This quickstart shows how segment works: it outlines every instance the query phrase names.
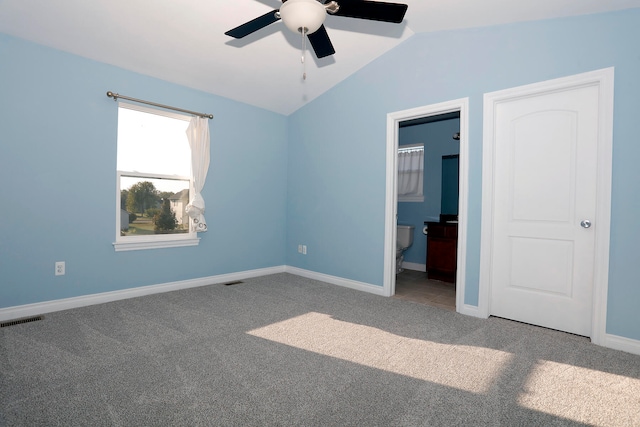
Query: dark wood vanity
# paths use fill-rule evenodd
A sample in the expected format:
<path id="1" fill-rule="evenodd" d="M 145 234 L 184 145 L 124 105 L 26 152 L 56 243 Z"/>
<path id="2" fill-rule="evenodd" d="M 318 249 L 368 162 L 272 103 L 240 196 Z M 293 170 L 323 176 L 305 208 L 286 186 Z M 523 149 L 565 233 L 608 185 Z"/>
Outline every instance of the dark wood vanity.
<path id="1" fill-rule="evenodd" d="M 445 221 L 439 222 L 423 222 L 428 227 L 427 234 L 427 245 L 426 268 L 429 279 L 439 280 L 446 282 L 455 283 L 456 278 L 457 256 L 457 248 L 458 226 L 457 222 Z"/>

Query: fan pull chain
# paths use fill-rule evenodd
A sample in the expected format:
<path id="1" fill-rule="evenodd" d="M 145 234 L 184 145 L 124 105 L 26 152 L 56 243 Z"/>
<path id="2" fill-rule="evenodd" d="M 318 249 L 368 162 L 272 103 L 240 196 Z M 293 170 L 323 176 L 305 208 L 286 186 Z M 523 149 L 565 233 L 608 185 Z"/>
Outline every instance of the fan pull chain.
<path id="1" fill-rule="evenodd" d="M 306 64 L 305 60 L 306 46 L 305 28 L 303 28 L 301 32 L 302 38 L 302 47 L 301 58 L 301 62 L 303 66 L 303 80 L 306 80 Z"/>

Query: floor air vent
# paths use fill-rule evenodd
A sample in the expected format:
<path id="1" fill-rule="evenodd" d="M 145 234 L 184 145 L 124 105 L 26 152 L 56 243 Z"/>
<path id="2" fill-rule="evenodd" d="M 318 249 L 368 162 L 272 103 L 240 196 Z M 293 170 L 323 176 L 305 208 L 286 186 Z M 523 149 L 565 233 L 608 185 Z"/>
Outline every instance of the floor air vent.
<path id="1" fill-rule="evenodd" d="M 45 317 L 41 315 L 40 316 L 36 316 L 18 319 L 0 323 L 0 328 L 12 326 L 19 324 L 32 322 L 41 320 Z"/>
<path id="2" fill-rule="evenodd" d="M 239 281 L 233 281 L 225 283 L 222 284 L 226 286 L 227 286 L 239 284 L 243 283 L 244 282 L 237 280 Z"/>

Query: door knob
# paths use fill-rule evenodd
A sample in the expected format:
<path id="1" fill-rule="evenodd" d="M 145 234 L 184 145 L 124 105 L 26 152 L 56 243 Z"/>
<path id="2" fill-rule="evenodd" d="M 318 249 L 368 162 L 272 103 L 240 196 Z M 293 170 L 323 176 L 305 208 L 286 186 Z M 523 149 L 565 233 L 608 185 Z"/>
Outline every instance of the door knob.
<path id="1" fill-rule="evenodd" d="M 591 227 L 592 224 L 590 220 L 586 219 L 584 220 L 582 220 L 580 224 L 582 227 L 586 229 Z"/>

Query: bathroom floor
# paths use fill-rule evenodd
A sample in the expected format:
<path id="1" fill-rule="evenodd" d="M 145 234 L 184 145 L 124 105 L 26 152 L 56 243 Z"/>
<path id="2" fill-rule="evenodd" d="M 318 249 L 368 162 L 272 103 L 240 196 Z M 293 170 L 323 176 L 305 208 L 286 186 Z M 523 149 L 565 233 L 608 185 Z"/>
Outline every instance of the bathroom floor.
<path id="1" fill-rule="evenodd" d="M 413 270 L 405 270 L 396 276 L 396 286 L 394 298 L 398 298 L 408 300 L 427 305 L 434 306 L 453 311 L 455 311 L 455 303 L 456 297 L 455 284 L 432 280 L 427 279 L 427 273 Z"/>

